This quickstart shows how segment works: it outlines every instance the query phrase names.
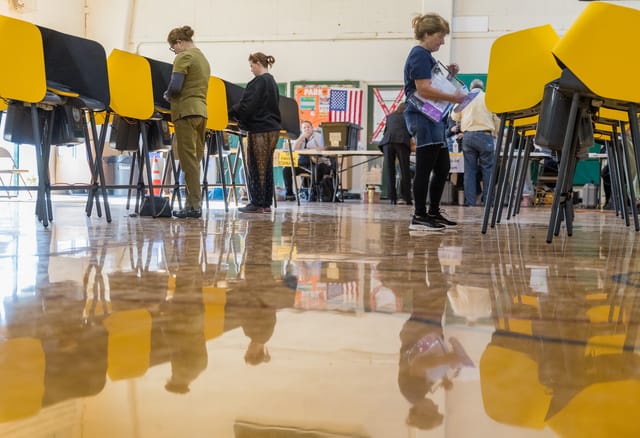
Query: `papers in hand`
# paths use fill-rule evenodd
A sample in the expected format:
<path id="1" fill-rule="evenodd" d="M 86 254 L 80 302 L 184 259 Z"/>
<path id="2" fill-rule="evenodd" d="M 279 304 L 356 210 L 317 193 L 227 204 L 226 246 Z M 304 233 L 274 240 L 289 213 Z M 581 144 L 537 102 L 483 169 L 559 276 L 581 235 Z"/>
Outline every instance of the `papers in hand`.
<path id="1" fill-rule="evenodd" d="M 453 110 L 455 113 L 459 113 L 461 111 L 480 93 L 481 89 L 477 88 L 474 88 L 466 95 L 462 103 L 458 104 Z"/>
<path id="2" fill-rule="evenodd" d="M 436 122 L 442 121 L 453 107 L 453 103 L 439 100 L 425 99 L 419 95 L 416 90 L 413 95 L 409 96 L 407 100 L 408 104 Z M 432 70 L 431 85 L 435 88 L 449 94 L 455 94 L 457 90 L 461 90 L 465 94 L 467 94 L 467 89 L 465 85 L 454 77 L 451 77 L 445 67 L 440 64 L 436 64 Z"/>

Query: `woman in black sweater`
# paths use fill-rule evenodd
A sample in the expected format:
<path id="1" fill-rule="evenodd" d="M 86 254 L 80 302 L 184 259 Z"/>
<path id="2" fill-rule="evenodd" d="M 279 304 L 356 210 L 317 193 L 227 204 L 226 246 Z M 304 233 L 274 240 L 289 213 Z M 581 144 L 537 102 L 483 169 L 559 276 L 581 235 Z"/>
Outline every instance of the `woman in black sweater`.
<path id="1" fill-rule="evenodd" d="M 238 209 L 241 213 L 269 213 L 273 197 L 273 154 L 279 138 L 281 126 L 281 118 L 279 108 L 279 94 L 277 85 L 275 80 L 269 72 L 269 68 L 275 61 L 274 56 L 269 56 L 257 51 L 249 56 L 250 69 L 256 77 L 248 83 L 239 102 L 233 105 L 230 112 L 231 117 L 237 119 L 241 128 L 248 131 L 247 150 L 249 204 Z"/>

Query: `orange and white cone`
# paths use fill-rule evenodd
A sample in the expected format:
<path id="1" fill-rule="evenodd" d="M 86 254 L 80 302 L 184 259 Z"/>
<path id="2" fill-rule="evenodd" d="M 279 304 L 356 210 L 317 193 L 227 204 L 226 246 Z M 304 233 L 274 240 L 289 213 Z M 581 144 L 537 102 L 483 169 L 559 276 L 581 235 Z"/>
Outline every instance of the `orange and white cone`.
<path id="1" fill-rule="evenodd" d="M 162 185 L 161 177 L 159 168 L 158 163 L 158 159 L 154 156 L 152 164 L 152 184 L 154 187 L 154 195 L 160 195 L 162 190 L 160 186 Z"/>

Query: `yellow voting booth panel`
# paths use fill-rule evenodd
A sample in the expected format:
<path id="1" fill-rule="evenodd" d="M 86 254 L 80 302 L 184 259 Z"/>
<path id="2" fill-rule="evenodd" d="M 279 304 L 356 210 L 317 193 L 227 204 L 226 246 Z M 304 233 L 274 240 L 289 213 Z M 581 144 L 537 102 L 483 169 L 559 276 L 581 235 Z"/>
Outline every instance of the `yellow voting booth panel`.
<path id="1" fill-rule="evenodd" d="M 46 80 L 44 60 L 44 52 L 40 30 L 34 24 L 0 15 L 0 52 L 4 60 L 0 72 L 0 96 L 6 99 L 10 99 L 33 103 L 41 102 L 46 94 Z"/>
<path id="2" fill-rule="evenodd" d="M 151 69 L 149 63 L 144 57 L 116 49 L 113 49 L 107 60 L 111 101 L 111 108 L 120 116 L 141 120 L 146 120 L 152 117 L 154 110 L 154 102 L 151 75 Z"/>
<path id="3" fill-rule="evenodd" d="M 561 71 L 551 51 L 560 38 L 550 24 L 507 34 L 496 39 L 491 47 L 486 94 L 485 101 L 489 110 L 497 114 L 507 113 L 519 111 L 534 107 L 540 103 L 543 97 L 544 85 L 560 76 Z"/>
<path id="4" fill-rule="evenodd" d="M 640 73 L 640 58 L 636 55 L 637 35 L 640 22 L 640 13 L 637 9 L 600 2 L 595 2 L 587 5 L 580 15 L 573 23 L 552 50 L 554 56 L 595 94 L 605 98 L 631 102 L 640 102 L 640 88 L 629 83 L 629 81 L 619 79 L 619 74 L 607 71 L 607 64 L 593 55 L 599 53 L 606 54 L 607 59 L 619 61 L 627 78 L 636 78 Z"/>
<path id="5" fill-rule="evenodd" d="M 209 80 L 207 96 L 207 116 L 208 114 L 206 129 L 213 130 L 222 131 L 228 126 L 228 112 L 225 85 L 221 79 L 211 76 Z"/>

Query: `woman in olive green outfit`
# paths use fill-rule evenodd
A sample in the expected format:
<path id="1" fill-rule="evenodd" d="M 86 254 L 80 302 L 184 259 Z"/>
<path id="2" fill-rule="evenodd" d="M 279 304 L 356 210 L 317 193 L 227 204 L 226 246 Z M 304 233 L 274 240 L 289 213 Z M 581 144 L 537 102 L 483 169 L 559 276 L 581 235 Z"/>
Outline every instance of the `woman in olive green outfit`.
<path id="1" fill-rule="evenodd" d="M 171 103 L 171 114 L 175 130 L 178 158 L 185 176 L 187 195 L 185 209 L 173 211 L 173 216 L 180 218 L 200 218 L 202 214 L 201 207 L 202 196 L 201 191 L 201 179 L 200 172 L 202 159 L 204 155 L 204 144 L 207 115 L 206 99 L 210 74 L 210 66 L 204 55 L 195 45 L 192 39 L 194 32 L 192 28 L 187 26 L 172 29 L 167 38 L 171 50 L 176 54 L 170 83 L 164 95 L 165 99 Z"/>

